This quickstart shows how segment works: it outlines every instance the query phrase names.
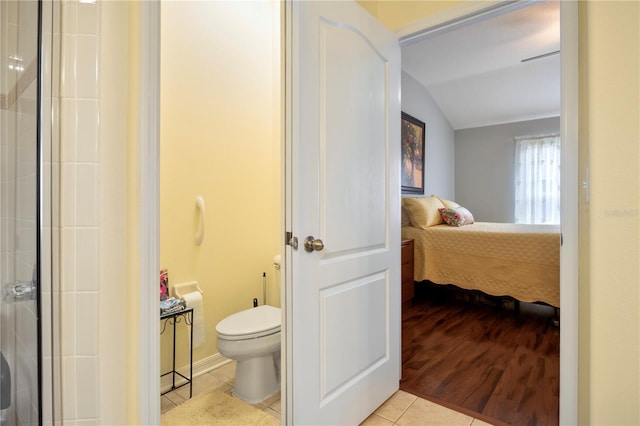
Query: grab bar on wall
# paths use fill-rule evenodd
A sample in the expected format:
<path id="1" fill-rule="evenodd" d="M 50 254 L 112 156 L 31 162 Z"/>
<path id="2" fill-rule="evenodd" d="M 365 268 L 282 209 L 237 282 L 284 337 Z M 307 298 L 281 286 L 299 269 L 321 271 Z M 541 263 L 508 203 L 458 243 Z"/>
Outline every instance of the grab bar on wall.
<path id="1" fill-rule="evenodd" d="M 203 241 L 205 233 L 205 219 L 206 217 L 205 204 L 204 200 L 202 196 L 197 196 L 195 202 L 196 202 L 196 206 L 199 211 L 199 227 L 197 232 L 195 236 L 195 244 L 199 246 Z"/>

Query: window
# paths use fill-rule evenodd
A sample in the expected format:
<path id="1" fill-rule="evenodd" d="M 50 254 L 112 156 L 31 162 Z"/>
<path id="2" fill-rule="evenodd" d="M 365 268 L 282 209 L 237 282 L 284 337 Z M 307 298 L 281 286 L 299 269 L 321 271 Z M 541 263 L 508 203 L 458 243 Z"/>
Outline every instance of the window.
<path id="1" fill-rule="evenodd" d="M 560 138 L 558 134 L 553 135 L 516 137 L 515 176 L 515 223 L 546 224 L 560 224 Z"/>

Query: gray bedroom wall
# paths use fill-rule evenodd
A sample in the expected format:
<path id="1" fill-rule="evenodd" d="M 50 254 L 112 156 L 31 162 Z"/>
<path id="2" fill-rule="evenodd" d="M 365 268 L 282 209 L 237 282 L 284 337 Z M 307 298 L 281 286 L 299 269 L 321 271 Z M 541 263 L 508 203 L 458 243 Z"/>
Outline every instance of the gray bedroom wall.
<path id="1" fill-rule="evenodd" d="M 560 131 L 560 117 L 550 118 L 461 130 L 455 131 L 455 187 L 456 201 L 471 211 L 476 221 L 493 222 L 514 222 L 514 165 L 515 148 L 514 137 L 555 133 Z"/>
<path id="2" fill-rule="evenodd" d="M 402 111 L 424 122 L 426 128 L 425 135 L 425 196 L 434 194 L 447 199 L 455 200 L 455 135 L 453 129 L 430 95 L 425 88 L 408 74 L 402 71 L 402 98 L 401 103 Z"/>

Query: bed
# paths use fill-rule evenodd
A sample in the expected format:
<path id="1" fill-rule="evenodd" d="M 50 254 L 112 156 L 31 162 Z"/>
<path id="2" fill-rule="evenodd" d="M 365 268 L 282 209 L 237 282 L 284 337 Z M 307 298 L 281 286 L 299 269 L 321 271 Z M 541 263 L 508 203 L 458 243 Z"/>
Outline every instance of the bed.
<path id="1" fill-rule="evenodd" d="M 426 199 L 431 197 L 422 197 L 415 203 L 403 198 L 403 213 L 409 217 L 402 225 L 402 239 L 414 239 L 414 281 L 429 281 L 436 284 L 451 284 L 467 290 L 478 290 L 492 296 L 507 296 L 523 302 L 542 302 L 559 308 L 559 266 L 560 232 L 558 225 L 533 225 L 506 223 L 492 223 L 471 221 L 461 226 L 454 226 L 441 222 L 432 210 L 442 213 L 441 209 L 460 209 L 456 203 L 435 197 L 437 201 Z M 426 210 L 424 217 L 418 217 L 421 213 Z"/>

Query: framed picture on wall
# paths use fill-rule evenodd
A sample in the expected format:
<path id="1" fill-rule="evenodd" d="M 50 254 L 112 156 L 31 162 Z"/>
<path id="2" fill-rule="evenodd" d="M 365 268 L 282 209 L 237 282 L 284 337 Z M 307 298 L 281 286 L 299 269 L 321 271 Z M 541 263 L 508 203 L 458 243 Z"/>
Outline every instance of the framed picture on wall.
<path id="1" fill-rule="evenodd" d="M 401 182 L 403 194 L 424 194 L 424 176 L 425 154 L 425 123 L 403 112 L 402 111 L 401 124 Z"/>

